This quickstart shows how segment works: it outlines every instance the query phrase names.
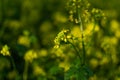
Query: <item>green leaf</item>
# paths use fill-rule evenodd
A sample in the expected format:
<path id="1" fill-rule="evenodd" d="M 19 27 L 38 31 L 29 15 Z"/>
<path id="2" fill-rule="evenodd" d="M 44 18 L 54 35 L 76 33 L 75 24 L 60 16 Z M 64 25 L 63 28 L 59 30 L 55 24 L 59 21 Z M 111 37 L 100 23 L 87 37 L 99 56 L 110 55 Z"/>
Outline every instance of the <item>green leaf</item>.
<path id="1" fill-rule="evenodd" d="M 63 79 L 68 80 L 69 80 L 72 75 L 75 74 L 75 73 L 77 69 L 75 67 L 71 67 L 65 74 L 65 78 Z"/>
<path id="2" fill-rule="evenodd" d="M 85 77 L 84 72 L 80 71 L 82 72 L 77 73 L 76 78 L 76 80 L 87 80 L 86 75 Z"/>
<path id="3" fill-rule="evenodd" d="M 57 66 L 54 66 L 50 68 L 49 73 L 53 75 L 57 74 L 60 70 L 61 69 Z"/>
<path id="4" fill-rule="evenodd" d="M 93 73 L 90 69 L 89 67 L 85 66 L 84 69 L 86 71 L 87 75 L 87 77 L 89 77 L 93 75 Z"/>
<path id="5" fill-rule="evenodd" d="M 81 66 L 77 71 L 77 77 L 76 75 L 77 80 L 88 80 L 89 77 L 93 75 L 92 71 L 86 66 Z"/>

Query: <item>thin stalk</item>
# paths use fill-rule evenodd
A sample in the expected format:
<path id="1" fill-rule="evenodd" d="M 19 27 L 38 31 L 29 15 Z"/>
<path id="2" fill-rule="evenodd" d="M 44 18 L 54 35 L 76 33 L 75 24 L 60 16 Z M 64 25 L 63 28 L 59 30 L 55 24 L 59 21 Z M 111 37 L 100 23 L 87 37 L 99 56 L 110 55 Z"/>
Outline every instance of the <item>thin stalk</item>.
<path id="1" fill-rule="evenodd" d="M 79 58 L 81 62 L 81 57 L 79 52 L 73 43 L 69 42 L 72 46 L 76 52 L 76 54 Z"/>
<path id="2" fill-rule="evenodd" d="M 80 9 L 78 7 L 78 19 L 81 32 L 82 45 L 82 51 L 83 53 L 82 54 L 84 55 L 82 56 L 83 58 L 82 57 L 83 61 L 82 65 L 86 64 L 85 63 L 85 60 L 86 54 L 84 41 L 84 36 L 83 25 L 80 13 Z"/>
<path id="3" fill-rule="evenodd" d="M 23 75 L 23 80 L 27 80 L 27 78 L 28 74 L 27 76 L 28 70 L 29 62 L 25 61 L 25 63 Z"/>
<path id="4" fill-rule="evenodd" d="M 14 70 L 17 71 L 14 60 L 13 59 L 11 55 L 10 57 L 13 67 Z"/>
<path id="5" fill-rule="evenodd" d="M 14 60 L 12 56 L 10 56 L 11 62 L 13 66 L 13 68 L 16 73 L 16 75 L 15 80 L 19 80 L 17 79 L 18 77 L 19 71 L 18 73 Z"/>

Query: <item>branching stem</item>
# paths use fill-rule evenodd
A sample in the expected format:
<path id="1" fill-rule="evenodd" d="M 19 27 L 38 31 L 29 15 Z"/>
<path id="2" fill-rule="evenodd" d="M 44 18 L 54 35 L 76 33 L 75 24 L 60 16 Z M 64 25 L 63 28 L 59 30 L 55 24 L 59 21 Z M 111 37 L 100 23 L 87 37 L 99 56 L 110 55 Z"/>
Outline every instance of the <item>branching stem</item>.
<path id="1" fill-rule="evenodd" d="M 76 52 L 76 54 L 79 58 L 81 60 L 80 52 L 79 52 L 73 43 L 69 42 L 75 50 Z"/>

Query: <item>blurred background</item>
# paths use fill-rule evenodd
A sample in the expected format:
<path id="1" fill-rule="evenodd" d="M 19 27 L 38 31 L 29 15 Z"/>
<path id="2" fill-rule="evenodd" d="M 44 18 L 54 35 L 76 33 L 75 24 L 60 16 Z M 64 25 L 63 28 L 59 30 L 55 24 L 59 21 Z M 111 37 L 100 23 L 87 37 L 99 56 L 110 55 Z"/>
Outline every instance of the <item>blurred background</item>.
<path id="1" fill-rule="evenodd" d="M 70 28 L 74 35 L 77 37 L 80 31 L 78 27 L 74 26 L 68 21 L 68 17 L 69 17 L 68 11 L 66 11 L 66 4 L 67 0 L 0 0 L 0 51 L 5 44 L 9 45 L 11 55 L 16 66 L 17 71 L 15 70 L 10 57 L 8 56 L 4 56 L 0 53 L 0 80 L 22 80 L 24 73 L 25 69 L 25 65 L 26 63 L 24 59 L 26 59 L 25 55 L 31 53 L 31 52 L 36 53 L 37 53 L 37 57 L 29 63 L 27 76 L 28 74 L 28 80 L 65 80 L 63 79 L 64 73 L 64 71 L 68 69 L 70 65 L 70 59 L 75 59 L 74 52 L 72 49 L 71 51 L 69 46 L 62 46 L 60 49 L 56 50 L 53 49 L 54 45 L 54 40 L 57 34 L 62 30 L 67 28 L 68 29 Z M 101 20 L 98 25 L 97 28 L 93 34 L 92 37 L 88 37 L 88 41 L 90 38 L 91 40 L 92 45 L 86 48 L 87 56 L 86 61 L 89 66 L 93 72 L 95 74 L 89 79 L 92 80 L 120 80 L 120 45 L 119 47 L 120 41 L 120 8 L 119 10 L 120 1 L 112 0 L 88 0 L 91 4 L 91 6 L 103 10 L 106 16 L 106 20 Z M 93 26 L 90 23 L 89 27 Z M 32 55 L 29 55 L 30 59 Z"/>

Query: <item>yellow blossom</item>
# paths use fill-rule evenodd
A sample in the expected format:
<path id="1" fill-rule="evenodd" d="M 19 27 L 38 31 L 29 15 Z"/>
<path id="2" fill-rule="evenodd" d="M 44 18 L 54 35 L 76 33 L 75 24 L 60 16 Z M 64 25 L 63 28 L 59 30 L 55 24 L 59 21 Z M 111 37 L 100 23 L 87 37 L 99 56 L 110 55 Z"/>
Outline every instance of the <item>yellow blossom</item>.
<path id="1" fill-rule="evenodd" d="M 74 20 L 73 15 L 70 15 L 69 18 L 69 19 L 72 23 Z"/>
<path id="2" fill-rule="evenodd" d="M 119 29 L 115 31 L 115 36 L 118 38 L 120 38 L 120 30 Z"/>
<path id="3" fill-rule="evenodd" d="M 115 31 L 119 29 L 119 22 L 115 20 L 112 20 L 110 23 L 110 30 L 114 32 L 117 32 Z"/>
<path id="4" fill-rule="evenodd" d="M 0 52 L 3 56 L 10 56 L 9 47 L 6 45 L 5 44 Z"/>
<path id="5" fill-rule="evenodd" d="M 41 75 L 45 76 L 46 74 L 43 68 L 42 68 L 37 65 L 34 67 L 34 73 L 37 77 L 37 75 Z"/>
<path id="6" fill-rule="evenodd" d="M 53 17 L 54 17 L 55 20 L 59 22 L 62 22 L 63 23 L 67 21 L 67 19 L 62 13 L 58 12 L 56 12 Z"/>
<path id="7" fill-rule="evenodd" d="M 48 53 L 46 49 L 41 49 L 43 50 L 40 50 L 38 54 L 40 57 L 44 57 L 48 55 Z"/>
<path id="8" fill-rule="evenodd" d="M 101 61 L 100 60 L 100 65 L 104 65 L 109 63 L 109 61 L 108 57 L 103 57 Z"/>
<path id="9" fill-rule="evenodd" d="M 96 68 L 97 67 L 99 62 L 97 61 L 99 60 L 92 58 L 94 59 L 89 60 L 91 61 L 89 62 L 92 68 Z"/>
<path id="10" fill-rule="evenodd" d="M 68 71 L 70 69 L 70 65 L 66 62 L 61 62 L 60 64 L 59 62 L 59 67 L 64 68 L 64 71 Z"/>
<path id="11" fill-rule="evenodd" d="M 73 2 L 76 2 L 76 0 L 73 0 Z"/>
<path id="12" fill-rule="evenodd" d="M 71 32 L 73 36 L 77 37 L 81 37 L 81 32 L 79 26 L 74 26 Z"/>
<path id="13" fill-rule="evenodd" d="M 28 47 L 30 46 L 30 40 L 28 36 L 20 36 L 18 40 L 18 43 L 24 45 Z"/>
<path id="14" fill-rule="evenodd" d="M 26 52 L 24 57 L 25 61 L 32 62 L 34 58 L 35 60 L 37 57 L 37 53 L 33 50 L 30 50 Z"/>

